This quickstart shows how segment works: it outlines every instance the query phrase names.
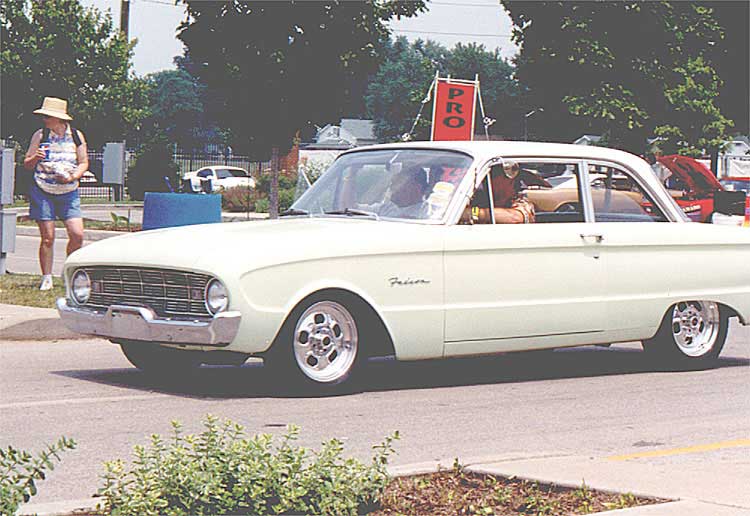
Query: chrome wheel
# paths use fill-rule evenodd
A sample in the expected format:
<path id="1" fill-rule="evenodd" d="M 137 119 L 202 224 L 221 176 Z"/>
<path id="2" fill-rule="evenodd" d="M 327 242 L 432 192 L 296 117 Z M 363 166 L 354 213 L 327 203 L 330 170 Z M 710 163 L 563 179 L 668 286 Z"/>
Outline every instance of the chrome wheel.
<path id="1" fill-rule="evenodd" d="M 334 384 L 343 381 L 350 373 L 357 357 L 359 337 L 355 320 L 351 313 L 342 305 L 333 301 L 321 301 L 313 304 L 302 313 L 295 326 L 293 337 L 293 349 L 296 362 L 300 370 L 309 378 L 317 382 Z"/>
<path id="2" fill-rule="evenodd" d="M 721 325 L 721 319 L 718 305 L 714 302 L 698 301 L 688 301 L 676 304 L 673 309 L 672 316 L 672 334 L 675 344 L 684 355 L 690 357 L 700 357 L 710 352 L 716 344 Z"/>

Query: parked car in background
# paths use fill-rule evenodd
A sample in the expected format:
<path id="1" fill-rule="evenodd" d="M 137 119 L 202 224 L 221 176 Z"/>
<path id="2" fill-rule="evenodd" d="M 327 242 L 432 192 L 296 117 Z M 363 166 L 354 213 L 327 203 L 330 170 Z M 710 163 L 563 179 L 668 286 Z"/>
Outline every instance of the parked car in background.
<path id="1" fill-rule="evenodd" d="M 714 211 L 714 193 L 724 191 L 724 187 L 706 165 L 693 158 L 677 155 L 668 155 L 657 158 L 659 162 L 668 169 L 671 175 L 666 181 L 666 186 L 673 198 L 691 220 L 698 222 L 707 222 Z"/>
<path id="2" fill-rule="evenodd" d="M 239 187 L 255 188 L 256 182 L 245 169 L 231 166 L 216 165 L 212 166 L 204 167 L 196 171 L 187 173 L 183 178 L 183 184 L 189 184 L 191 189 L 195 192 L 206 191 L 217 192 L 221 190 L 241 186 Z"/>
<path id="3" fill-rule="evenodd" d="M 737 177 L 729 176 L 721 179 L 720 182 L 725 190 L 732 191 L 742 191 L 746 193 L 746 194 L 750 194 L 750 177 Z"/>
<path id="4" fill-rule="evenodd" d="M 104 337 L 119 345 L 130 362 L 142 370 L 178 375 L 201 364 L 235 364 L 259 355 L 278 378 L 322 389 L 355 378 L 370 357 L 393 356 L 398 360 L 422 360 L 641 340 L 648 355 L 668 367 L 707 367 L 714 364 L 727 338 L 730 317 L 750 325 L 750 230 L 691 223 L 642 158 L 607 148 L 543 143 L 455 141 L 379 145 L 345 151 L 279 220 L 215 224 L 146 231 L 95 242 L 68 256 L 64 268 L 67 295 L 56 302 L 63 323 L 76 332 Z M 538 207 L 535 224 L 495 224 L 493 175 L 532 168 L 540 162 L 573 173 L 577 186 L 572 211 L 558 212 Z M 482 208 L 493 215 L 479 218 Z M 598 183 L 594 196 L 591 174 Z"/>

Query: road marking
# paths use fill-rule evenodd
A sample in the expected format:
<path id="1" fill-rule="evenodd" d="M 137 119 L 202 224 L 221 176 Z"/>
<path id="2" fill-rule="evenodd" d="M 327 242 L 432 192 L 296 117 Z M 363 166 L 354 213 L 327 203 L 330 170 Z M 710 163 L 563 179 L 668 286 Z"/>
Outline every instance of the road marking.
<path id="1" fill-rule="evenodd" d="M 39 407 L 61 405 L 69 405 L 95 403 L 110 402 L 148 400 L 160 398 L 169 397 L 168 395 L 152 394 L 154 395 L 140 395 L 128 396 L 106 397 L 67 399 L 41 401 L 21 402 L 4 404 L 0 404 L 0 410 L 9 409 Z"/>
<path id="2" fill-rule="evenodd" d="M 669 456 L 682 454 L 697 453 L 739 447 L 750 447 L 750 439 L 740 439 L 738 440 L 700 445 L 688 447 L 659 450 L 623 455 L 606 457 L 608 461 L 622 461 L 640 458 Z"/>

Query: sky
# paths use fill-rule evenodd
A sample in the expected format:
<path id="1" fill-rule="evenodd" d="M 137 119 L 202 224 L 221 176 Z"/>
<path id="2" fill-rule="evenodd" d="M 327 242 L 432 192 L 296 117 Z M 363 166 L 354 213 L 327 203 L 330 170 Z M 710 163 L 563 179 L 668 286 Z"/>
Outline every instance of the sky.
<path id="1" fill-rule="evenodd" d="M 391 25 L 395 36 L 406 36 L 410 41 L 420 38 L 436 41 L 450 48 L 459 42 L 467 43 L 472 42 L 483 44 L 490 50 L 500 48 L 502 57 L 511 58 L 518 50 L 510 40 L 511 21 L 497 0 L 435 0 L 427 3 L 429 11 L 413 18 L 394 21 Z M 185 17 L 183 4 L 176 6 L 172 0 L 131 0 L 129 29 L 130 37 L 138 40 L 134 56 L 134 68 L 137 75 L 141 76 L 161 70 L 174 68 L 173 58 L 182 53 L 182 44 L 176 37 L 176 28 Z M 94 7 L 103 12 L 111 10 L 114 25 L 119 28 L 120 16 L 120 0 L 80 0 L 84 5 Z"/>

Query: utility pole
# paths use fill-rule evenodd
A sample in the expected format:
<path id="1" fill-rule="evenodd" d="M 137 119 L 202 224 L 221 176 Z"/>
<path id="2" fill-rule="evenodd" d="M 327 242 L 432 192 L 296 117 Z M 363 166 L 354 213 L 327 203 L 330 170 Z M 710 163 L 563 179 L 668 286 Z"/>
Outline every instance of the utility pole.
<path id="1" fill-rule="evenodd" d="M 130 0 L 121 0 L 121 5 L 120 28 L 121 32 L 125 35 L 126 40 L 129 40 L 129 18 Z"/>

